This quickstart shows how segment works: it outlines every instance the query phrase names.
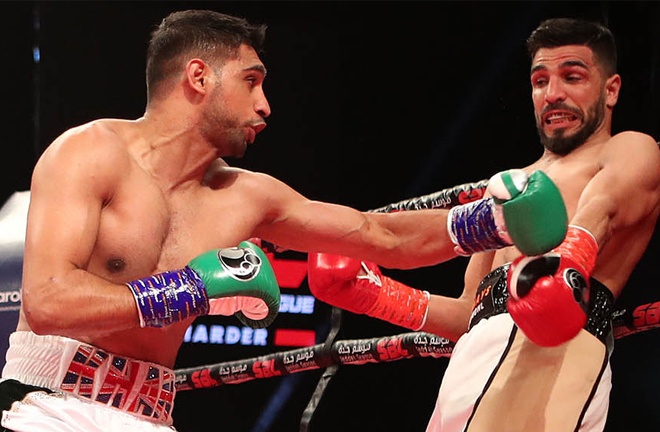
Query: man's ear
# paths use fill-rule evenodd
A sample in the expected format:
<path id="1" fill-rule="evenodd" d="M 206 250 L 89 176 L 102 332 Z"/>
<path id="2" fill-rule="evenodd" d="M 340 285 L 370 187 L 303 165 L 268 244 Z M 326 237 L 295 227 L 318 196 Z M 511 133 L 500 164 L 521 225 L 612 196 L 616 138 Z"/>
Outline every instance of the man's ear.
<path id="1" fill-rule="evenodd" d="M 621 87 L 621 78 L 619 74 L 614 74 L 606 80 L 605 86 L 605 90 L 606 106 L 611 109 L 615 106 L 618 100 L 619 94 Z"/>
<path id="2" fill-rule="evenodd" d="M 189 60 L 185 68 L 187 82 L 191 89 L 201 94 L 206 93 L 207 76 L 210 69 L 209 65 L 199 58 L 194 58 Z"/>

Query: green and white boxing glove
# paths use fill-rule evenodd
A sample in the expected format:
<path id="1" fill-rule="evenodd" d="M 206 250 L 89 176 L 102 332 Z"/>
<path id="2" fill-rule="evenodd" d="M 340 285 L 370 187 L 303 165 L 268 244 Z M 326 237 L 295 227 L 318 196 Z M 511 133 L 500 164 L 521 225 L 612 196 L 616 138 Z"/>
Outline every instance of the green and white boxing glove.
<path id="1" fill-rule="evenodd" d="M 498 173 L 489 179 L 487 191 L 493 196 L 450 209 L 447 221 L 447 228 L 458 254 L 465 255 L 514 245 L 524 254 L 530 256 L 546 253 L 561 243 L 566 235 L 568 224 L 567 212 L 560 192 L 552 180 L 544 172 L 537 170 L 529 175 L 518 168 Z"/>
<path id="2" fill-rule="evenodd" d="M 268 259 L 262 249 L 250 242 L 244 241 L 237 247 L 211 250 L 200 255 L 190 261 L 186 267 L 178 270 L 168 271 L 130 282 L 126 284 L 131 290 L 137 304 L 141 327 L 161 327 L 194 316 L 210 314 L 235 315 L 243 324 L 253 328 L 263 328 L 271 324 L 279 312 L 280 300 L 280 291 L 276 277 Z"/>

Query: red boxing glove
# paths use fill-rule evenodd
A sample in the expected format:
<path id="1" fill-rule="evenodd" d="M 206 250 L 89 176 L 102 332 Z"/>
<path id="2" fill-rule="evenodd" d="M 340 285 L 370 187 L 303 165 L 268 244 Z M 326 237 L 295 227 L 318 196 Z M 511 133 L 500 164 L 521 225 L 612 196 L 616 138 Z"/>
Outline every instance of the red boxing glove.
<path id="1" fill-rule="evenodd" d="M 309 253 L 308 258 L 308 282 L 310 290 L 316 298 L 329 304 L 354 313 L 368 315 L 415 331 L 420 329 L 425 323 L 429 299 L 429 292 L 417 290 L 382 275 L 377 265 L 342 256 L 320 253 Z"/>
<path id="2" fill-rule="evenodd" d="M 521 256 L 512 263 L 508 273 L 508 282 L 509 298 L 507 302 L 507 308 L 515 323 L 531 341 L 540 346 L 549 347 L 559 345 L 575 337 L 586 324 L 589 299 L 590 277 L 595 265 L 598 252 L 598 245 L 593 235 L 586 230 L 576 226 L 569 226 L 566 237 L 562 244 L 548 254 L 537 256 Z"/>

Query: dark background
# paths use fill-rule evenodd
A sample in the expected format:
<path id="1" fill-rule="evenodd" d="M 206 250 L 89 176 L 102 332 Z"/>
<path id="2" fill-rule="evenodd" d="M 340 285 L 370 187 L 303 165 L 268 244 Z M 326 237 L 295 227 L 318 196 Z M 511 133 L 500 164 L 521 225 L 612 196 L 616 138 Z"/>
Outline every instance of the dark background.
<path id="1" fill-rule="evenodd" d="M 632 128 L 660 138 L 660 2 L 470 2 L 53 2 L 0 2 L 2 134 L 5 151 L 0 178 L 0 205 L 15 191 L 28 190 L 30 173 L 38 156 L 58 134 L 70 127 L 99 117 L 138 118 L 145 107 L 144 56 L 150 31 L 170 10 L 205 7 L 269 24 L 267 51 L 263 58 L 269 71 L 265 87 L 273 112 L 268 126 L 242 160 L 229 160 L 235 165 L 272 174 L 311 198 L 346 204 L 364 210 L 465 182 L 488 178 L 497 171 L 530 163 L 541 154 L 533 119 L 524 40 L 542 19 L 554 16 L 577 16 L 607 22 L 617 38 L 623 89 L 614 116 L 614 132 Z M 418 359 L 340 368 L 320 402 L 311 424 L 310 431 L 424 431 L 448 359 Z M 177 394 L 176 425 L 180 432 L 208 430 L 297 432 L 302 412 L 310 399 L 322 371 L 308 371 L 287 376 Z M 660 429 L 658 405 L 660 340 L 655 330 L 618 339 L 613 357 L 614 383 L 607 432 Z M 466 258 L 409 272 L 389 272 L 401 281 L 436 293 L 459 295 Z M 660 255 L 657 235 L 618 303 L 619 308 L 660 299 L 655 265 Z M 263 354 L 234 346 L 212 351 L 183 346 L 177 366 L 185 367 Z M 366 317 L 345 314 L 339 338 L 352 339 L 400 333 L 401 329 Z M 40 62 L 34 62 L 33 48 L 39 47 Z"/>

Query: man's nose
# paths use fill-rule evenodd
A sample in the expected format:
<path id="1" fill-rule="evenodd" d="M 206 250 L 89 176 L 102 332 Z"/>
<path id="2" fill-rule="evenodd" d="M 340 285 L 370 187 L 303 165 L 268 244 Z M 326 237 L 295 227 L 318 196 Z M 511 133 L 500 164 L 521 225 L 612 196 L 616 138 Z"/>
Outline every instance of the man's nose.
<path id="1" fill-rule="evenodd" d="M 558 79 L 550 79 L 547 86 L 545 90 L 545 101 L 551 104 L 559 101 L 563 101 L 566 99 L 566 95 L 564 87 L 562 82 Z"/>
<path id="2" fill-rule="evenodd" d="M 256 99 L 254 108 L 257 113 L 264 118 L 267 118 L 271 113 L 271 109 L 269 105 L 268 101 L 262 89 L 259 96 Z"/>

